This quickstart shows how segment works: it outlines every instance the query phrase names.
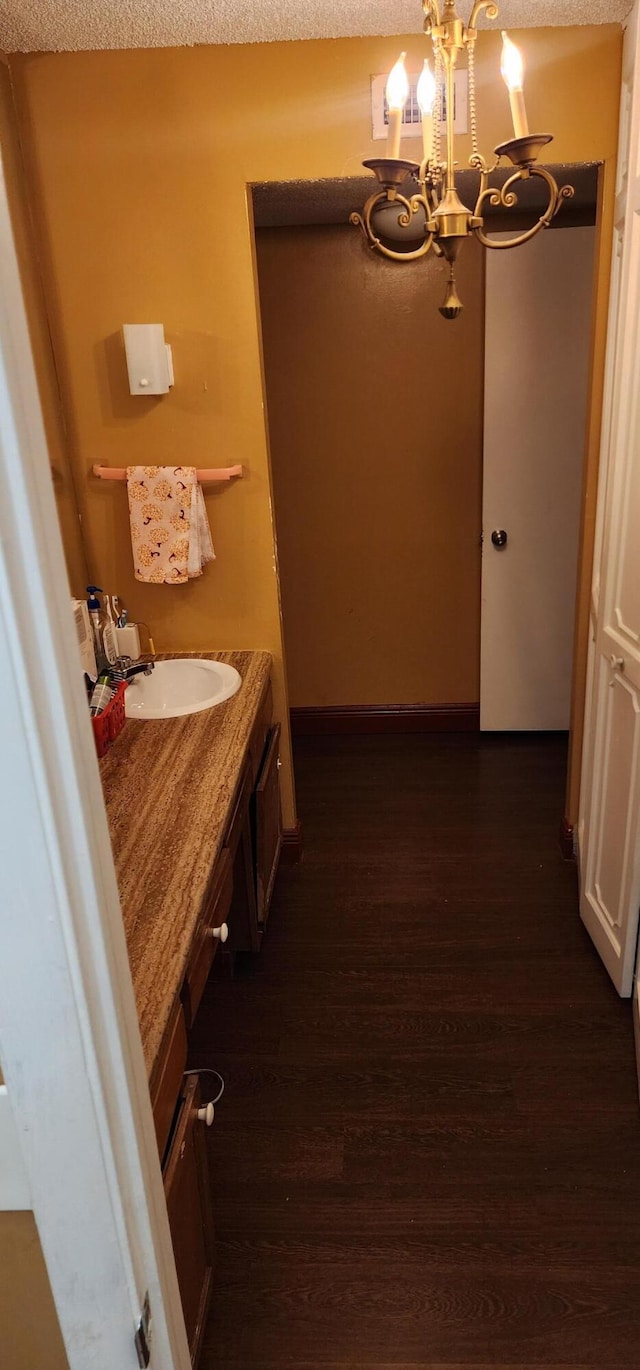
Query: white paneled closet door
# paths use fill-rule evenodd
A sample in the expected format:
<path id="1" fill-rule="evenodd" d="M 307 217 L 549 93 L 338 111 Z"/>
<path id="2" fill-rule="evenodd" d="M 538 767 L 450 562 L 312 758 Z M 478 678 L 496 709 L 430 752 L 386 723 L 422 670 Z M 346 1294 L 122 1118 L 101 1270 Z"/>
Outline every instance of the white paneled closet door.
<path id="1" fill-rule="evenodd" d="M 598 514 L 591 617 L 591 634 L 578 836 L 581 916 L 620 995 L 628 996 L 632 990 L 640 901 L 640 54 L 637 37 L 640 0 L 636 1 L 625 36 L 614 250 Z"/>

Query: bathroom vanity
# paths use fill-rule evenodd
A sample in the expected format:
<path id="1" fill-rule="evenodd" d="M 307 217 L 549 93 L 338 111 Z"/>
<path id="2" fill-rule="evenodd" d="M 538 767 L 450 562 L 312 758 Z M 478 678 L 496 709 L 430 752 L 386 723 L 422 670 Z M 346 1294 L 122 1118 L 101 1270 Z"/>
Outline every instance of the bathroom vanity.
<path id="1" fill-rule="evenodd" d="M 230 969 L 237 951 L 258 951 L 268 916 L 282 838 L 278 775 L 280 726 L 273 725 L 269 654 L 262 652 L 194 653 L 234 665 L 243 679 L 238 694 L 212 709 L 173 719 L 129 721 L 100 765 L 163 1175 L 172 1238 L 192 1360 L 196 1360 L 205 1323 L 212 1278 L 214 1217 L 209 1155 L 215 1144 L 208 1145 L 207 1126 L 210 1122 L 197 1075 L 185 1075 L 191 1030 L 215 957 L 225 958 Z"/>

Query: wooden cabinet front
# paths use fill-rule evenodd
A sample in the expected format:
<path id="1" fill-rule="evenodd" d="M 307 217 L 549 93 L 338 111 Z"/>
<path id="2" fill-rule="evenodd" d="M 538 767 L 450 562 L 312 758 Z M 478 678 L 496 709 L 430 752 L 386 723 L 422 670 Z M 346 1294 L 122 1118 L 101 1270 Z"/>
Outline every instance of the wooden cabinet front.
<path id="1" fill-rule="evenodd" d="M 197 1115 L 200 1104 L 199 1082 L 197 1077 L 186 1077 L 184 1093 L 172 1143 L 164 1171 L 164 1186 L 179 1287 L 192 1361 L 196 1363 L 208 1309 L 213 1271 L 214 1231 L 204 1123 Z"/>
<path id="2" fill-rule="evenodd" d="M 224 926 L 229 916 L 233 892 L 233 869 L 229 850 L 223 847 L 214 869 L 203 914 L 194 939 L 194 944 L 183 983 L 182 996 L 187 1027 L 192 1026 L 203 994 L 215 955 L 222 940 L 213 935 Z"/>
<path id="3" fill-rule="evenodd" d="M 164 1041 L 150 1085 L 152 1108 L 159 1153 L 161 1160 L 168 1141 L 187 1058 L 188 1047 L 185 1020 L 182 1006 L 179 1001 L 174 1007 L 165 1035 Z"/>
<path id="4" fill-rule="evenodd" d="M 225 841 L 233 861 L 233 894 L 229 919 L 230 936 L 228 950 L 258 952 L 267 917 L 282 845 L 282 830 L 279 785 L 279 749 L 281 729 L 279 723 L 267 731 L 266 709 L 272 708 L 269 698 L 261 712 L 254 738 L 262 747 L 259 766 L 252 750 L 239 785 L 231 819 L 226 832 Z"/>
<path id="5" fill-rule="evenodd" d="M 234 792 L 224 836 L 199 913 L 181 985 L 150 1080 L 152 1107 L 163 1171 L 166 1201 L 182 1304 L 192 1360 L 195 1366 L 202 1338 L 212 1283 L 214 1235 L 205 1119 L 199 1119 L 200 1091 L 198 1076 L 185 1076 L 189 1038 L 216 953 L 259 950 L 280 855 L 282 837 L 279 788 L 279 760 L 280 726 L 271 727 L 272 704 L 270 687 L 262 697 Z M 228 941 L 213 934 L 227 923 Z M 232 968 L 234 958 L 226 956 L 223 963 Z"/>
<path id="6" fill-rule="evenodd" d="M 279 754 L 281 728 L 278 723 L 271 731 L 254 797 L 254 823 L 256 902 L 258 923 L 262 928 L 266 923 L 282 845 L 282 827 L 279 782 L 280 759 Z"/>

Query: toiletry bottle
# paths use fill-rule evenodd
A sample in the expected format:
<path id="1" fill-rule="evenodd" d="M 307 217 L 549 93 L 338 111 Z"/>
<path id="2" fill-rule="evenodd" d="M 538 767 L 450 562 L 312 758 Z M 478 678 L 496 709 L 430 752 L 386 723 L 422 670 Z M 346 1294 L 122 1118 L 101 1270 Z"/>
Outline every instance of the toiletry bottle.
<path id="1" fill-rule="evenodd" d="M 116 633 L 116 628 L 112 613 L 108 594 L 105 596 L 106 606 L 106 621 L 103 626 L 103 639 L 105 647 L 105 651 L 110 664 L 114 664 L 118 659 L 120 655 Z"/>
<path id="2" fill-rule="evenodd" d="M 102 713 L 111 701 L 114 693 L 110 679 L 107 673 L 103 673 L 99 677 L 91 695 L 90 702 L 90 712 L 91 716 L 97 716 Z"/>
<path id="3" fill-rule="evenodd" d="M 118 656 L 118 648 L 113 624 L 98 598 L 98 594 L 102 593 L 101 588 L 90 584 L 87 588 L 89 597 L 87 602 L 93 630 L 97 663 L 99 671 L 115 662 Z"/>

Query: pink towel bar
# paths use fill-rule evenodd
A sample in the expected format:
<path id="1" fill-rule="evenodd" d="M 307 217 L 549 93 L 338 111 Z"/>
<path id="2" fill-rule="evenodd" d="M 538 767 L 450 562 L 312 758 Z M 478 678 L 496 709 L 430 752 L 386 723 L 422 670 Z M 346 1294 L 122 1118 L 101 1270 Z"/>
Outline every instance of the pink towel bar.
<path id="1" fill-rule="evenodd" d="M 233 478 L 241 478 L 244 474 L 242 465 L 239 464 L 224 468 L 198 469 L 196 475 L 199 483 L 228 481 Z M 94 476 L 104 480 L 121 481 L 126 481 L 127 475 L 126 468 L 113 468 L 95 464 L 92 469 Z"/>

